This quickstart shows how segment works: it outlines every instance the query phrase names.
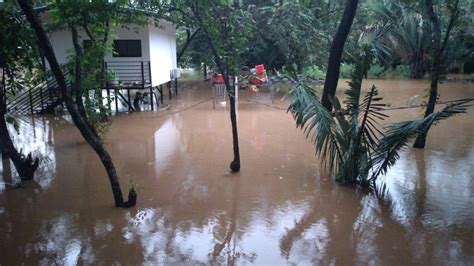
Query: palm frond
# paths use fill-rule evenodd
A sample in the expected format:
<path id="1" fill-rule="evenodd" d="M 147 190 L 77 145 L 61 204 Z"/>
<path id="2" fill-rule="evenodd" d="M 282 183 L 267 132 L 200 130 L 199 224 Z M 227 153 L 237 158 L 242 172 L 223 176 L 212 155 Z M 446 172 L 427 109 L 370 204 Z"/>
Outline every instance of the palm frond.
<path id="1" fill-rule="evenodd" d="M 425 118 L 413 121 L 406 121 L 392 124 L 386 127 L 386 133 L 380 140 L 375 153 L 372 158 L 372 162 L 374 166 L 373 172 L 370 180 L 374 180 L 381 174 L 385 174 L 389 168 L 393 166 L 398 159 L 400 158 L 399 151 L 405 147 L 406 147 L 409 141 L 420 133 L 425 131 L 434 124 L 442 120 L 444 120 L 459 114 L 466 113 L 468 107 L 470 106 L 469 101 L 463 101 L 446 106 L 443 110 L 433 113 Z"/>
<path id="2" fill-rule="evenodd" d="M 289 93 L 292 95 L 292 100 L 288 108 L 288 112 L 291 112 L 296 122 L 297 127 L 302 129 L 306 135 L 307 138 L 311 136 L 311 139 L 315 146 L 316 150 L 316 154 L 322 157 L 322 159 L 327 161 L 330 171 L 336 171 L 342 159 L 342 155 L 337 142 L 338 135 L 336 128 L 336 123 L 331 113 L 324 108 L 321 104 L 315 90 L 303 83 L 298 83 L 296 87 Z"/>
<path id="3" fill-rule="evenodd" d="M 371 56 L 368 45 L 367 47 L 366 45 L 360 55 L 354 57 L 355 64 L 353 72 L 351 74 L 351 80 L 348 82 L 349 88 L 345 93 L 348 99 L 344 102 L 348 111 L 358 117 L 361 91 L 362 81 L 365 76 L 367 76 L 367 72 L 369 68 L 371 59 Z"/>
<path id="4" fill-rule="evenodd" d="M 383 134 L 379 128 L 378 121 L 383 120 L 389 116 L 380 112 L 384 110 L 385 104 L 379 103 L 383 98 L 378 96 L 378 92 L 377 88 L 373 85 L 370 91 L 366 94 L 359 108 L 364 111 L 360 113 L 360 130 L 358 138 L 358 142 L 363 141 L 369 148 L 369 152 L 375 150 L 376 146 L 380 138 Z"/>

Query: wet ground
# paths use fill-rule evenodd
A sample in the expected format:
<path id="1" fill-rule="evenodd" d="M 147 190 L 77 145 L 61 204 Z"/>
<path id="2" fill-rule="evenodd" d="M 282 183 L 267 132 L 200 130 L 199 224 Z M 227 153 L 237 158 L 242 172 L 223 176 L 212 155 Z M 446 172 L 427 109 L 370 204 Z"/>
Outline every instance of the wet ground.
<path id="1" fill-rule="evenodd" d="M 207 83 L 187 83 L 176 100 L 172 100 L 170 110 L 117 116 L 105 142 L 115 162 L 124 192 L 133 183 L 139 186 L 139 202 L 136 208 L 126 210 L 114 208 L 111 192 L 105 172 L 92 149 L 85 143 L 67 117 L 49 116 L 18 118 L 21 134 L 15 136 L 15 143 L 25 151 L 34 150 L 45 155 L 35 181 L 26 182 L 23 189 L 12 190 L 4 183 L 0 183 L 0 265 L 35 264 L 177 264 L 335 264 L 339 265 L 374 264 L 473 265 L 474 258 L 474 108 L 467 114 L 441 123 L 431 130 L 426 150 L 407 149 L 393 169 L 381 179 L 387 186 L 387 193 L 384 199 L 337 184 L 329 177 L 314 154 L 313 146 L 294 125 L 292 118 L 283 110 L 253 103 L 257 101 L 270 104 L 269 94 L 240 93 L 238 113 L 242 170 L 237 174 L 228 174 L 228 165 L 232 159 L 231 132 L 227 107 L 212 108 L 211 89 Z M 428 83 L 421 81 L 366 81 L 366 87 L 375 82 L 391 107 L 405 105 L 413 95 L 423 95 Z M 441 85 L 442 99 L 474 97 L 474 83 L 446 82 Z M 417 109 L 391 112 L 393 121 L 416 118 L 421 114 Z M 8 172 L 8 162 L 3 162 L 3 182 L 11 182 Z M 284 109 L 288 104 L 277 99 L 275 105 Z"/>

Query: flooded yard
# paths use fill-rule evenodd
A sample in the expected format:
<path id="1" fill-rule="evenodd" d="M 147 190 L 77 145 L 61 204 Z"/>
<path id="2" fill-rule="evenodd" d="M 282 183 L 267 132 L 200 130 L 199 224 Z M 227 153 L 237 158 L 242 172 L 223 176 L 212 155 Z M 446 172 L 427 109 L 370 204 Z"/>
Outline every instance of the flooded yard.
<path id="1" fill-rule="evenodd" d="M 288 102 L 278 100 L 284 95 L 278 94 L 274 105 L 280 109 L 256 103 L 272 104 L 268 94 L 240 92 L 238 104 L 238 117 L 242 170 L 237 174 L 228 173 L 228 167 L 232 157 L 232 142 L 228 106 L 212 107 L 210 83 L 186 82 L 169 110 L 116 116 L 104 143 L 114 159 L 124 192 L 134 183 L 139 186 L 138 207 L 125 210 L 113 207 L 113 198 L 105 171 L 94 152 L 66 117 L 54 116 L 23 117 L 19 119 L 21 134 L 15 136 L 15 141 L 25 152 L 36 151 L 43 155 L 41 168 L 34 181 L 25 182 L 24 188 L 12 190 L 3 184 L 10 181 L 7 161 L 3 165 L 3 180 L 0 186 L 0 265 L 35 264 L 117 264 L 126 265 L 149 264 L 251 264 L 284 265 L 335 264 L 339 265 L 378 264 L 473 265 L 474 258 L 474 107 L 469 114 L 444 121 L 431 130 L 426 150 L 407 149 L 392 170 L 380 180 L 387 185 L 387 195 L 382 200 L 371 194 L 335 183 L 315 156 L 314 147 L 295 126 L 292 116 L 285 112 Z M 413 95 L 423 95 L 429 84 L 424 81 L 388 80 L 367 80 L 364 87 L 375 83 L 390 106 L 405 106 Z M 440 85 L 441 100 L 474 97 L 474 83 L 447 81 Z M 419 108 L 390 112 L 392 122 L 415 118 L 421 115 Z"/>

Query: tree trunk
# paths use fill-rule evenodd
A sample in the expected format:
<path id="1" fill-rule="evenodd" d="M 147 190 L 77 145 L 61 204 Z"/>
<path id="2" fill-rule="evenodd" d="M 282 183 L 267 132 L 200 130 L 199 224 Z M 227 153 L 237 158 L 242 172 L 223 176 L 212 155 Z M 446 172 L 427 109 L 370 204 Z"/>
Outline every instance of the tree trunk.
<path id="1" fill-rule="evenodd" d="M 203 64 L 203 76 L 205 82 L 207 79 L 207 65 L 205 64 Z"/>
<path id="2" fill-rule="evenodd" d="M 28 0 L 17 0 L 22 10 L 33 29 L 38 39 L 38 44 L 49 63 L 53 74 L 61 91 L 62 96 L 66 106 L 72 118 L 74 123 L 84 138 L 96 152 L 100 159 L 108 175 L 114 198 L 115 206 L 120 207 L 130 207 L 136 200 L 136 194 L 131 188 L 129 202 L 124 202 L 117 174 L 111 158 L 109 154 L 105 149 L 100 139 L 95 134 L 81 115 L 76 105 L 71 97 L 71 92 L 67 85 L 66 81 L 47 36 L 40 22 L 36 16 Z"/>
<path id="3" fill-rule="evenodd" d="M 232 172 L 239 172 L 241 167 L 240 160 L 240 153 L 239 148 L 238 133 L 236 111 L 236 101 L 235 80 L 232 82 L 233 86 L 231 86 L 228 62 L 225 62 L 226 65 L 224 70 L 223 65 L 217 54 L 214 49 L 215 56 L 219 69 L 223 75 L 224 81 L 226 88 L 226 90 L 229 96 L 230 108 L 230 117 L 232 130 L 233 144 L 233 153 L 234 157 L 230 164 L 230 168 Z"/>
<path id="4" fill-rule="evenodd" d="M 356 14 L 358 4 L 358 0 L 347 0 L 344 12 L 339 26 L 331 46 L 328 63 L 327 71 L 321 102 L 326 109 L 330 111 L 332 110 L 332 99 L 334 98 L 338 83 L 340 68 L 344 46 L 350 31 L 354 18 Z"/>
<path id="5" fill-rule="evenodd" d="M 12 177 L 11 169 L 10 160 L 6 155 L 2 155 L 2 167 L 3 171 L 2 176 L 3 174 L 3 179 L 4 183 L 8 183 L 14 185 Z"/>
<path id="6" fill-rule="evenodd" d="M 437 100 L 438 94 L 438 83 L 440 75 L 441 69 L 441 57 L 442 53 L 441 42 L 441 28 L 439 19 L 434 10 L 432 0 L 426 0 L 425 3 L 426 7 L 430 20 L 433 32 L 433 61 L 431 69 L 431 81 L 429 98 L 424 117 L 428 116 L 434 112 L 435 106 Z M 427 129 L 418 135 L 416 139 L 414 144 L 414 148 L 423 149 L 426 144 L 426 139 L 430 126 Z"/>
<path id="7" fill-rule="evenodd" d="M 79 37 L 76 25 L 72 24 L 70 27 L 72 38 L 73 45 L 76 56 L 74 61 L 74 79 L 73 90 L 72 92 L 75 97 L 75 103 L 77 107 L 79 113 L 88 126 L 93 132 L 96 137 L 100 137 L 99 136 L 95 128 L 91 124 L 88 119 L 88 115 L 84 106 L 83 98 L 82 85 L 82 64 L 81 59 L 83 55 L 83 51 L 79 43 Z"/>
<path id="8" fill-rule="evenodd" d="M 31 153 L 25 157 L 15 148 L 9 132 L 7 126 L 5 117 L 6 113 L 5 92 L 5 87 L 0 90 L 0 97 L 1 101 L 0 106 L 0 147 L 2 155 L 6 158 L 10 158 L 12 161 L 19 175 L 22 180 L 29 180 L 34 178 L 34 174 L 39 164 L 39 159 L 37 158 L 33 159 Z"/>
<path id="9" fill-rule="evenodd" d="M 4 114 L 0 114 L 0 144 L 2 152 L 6 157 L 11 159 L 19 175 L 22 180 L 30 180 L 34 178 L 34 174 L 39 164 L 39 158 L 34 158 L 33 160 L 31 153 L 24 157 L 14 146 L 9 134 L 6 123 Z"/>
<path id="10" fill-rule="evenodd" d="M 240 157 L 238 137 L 237 123 L 236 112 L 236 108 L 235 99 L 236 95 L 235 86 L 235 81 L 234 77 L 233 85 L 234 86 L 230 87 L 229 75 L 227 72 L 227 76 L 226 87 L 228 88 L 230 105 L 230 116 L 232 128 L 233 144 L 233 148 L 234 158 L 230 165 L 230 168 L 232 172 L 239 172 L 240 170 Z"/>
<path id="11" fill-rule="evenodd" d="M 234 159 L 230 164 L 230 168 L 232 172 L 239 172 L 241 167 L 240 162 L 240 157 L 238 137 L 237 122 L 236 114 L 235 95 L 236 97 L 235 86 L 231 88 L 230 77 L 230 72 L 228 58 L 222 59 L 222 56 L 218 52 L 210 35 L 206 28 L 202 26 L 204 26 L 199 12 L 192 10 L 196 19 L 200 24 L 201 28 L 206 36 L 215 60 L 217 66 L 219 70 L 223 76 L 227 92 L 229 96 L 230 106 L 230 116 L 232 129 L 233 143 L 233 149 Z M 224 31 L 222 38 L 226 39 L 229 37 L 227 31 Z M 226 47 L 227 50 L 232 50 L 233 47 Z M 224 28 L 227 29 L 227 28 L 224 24 Z"/>

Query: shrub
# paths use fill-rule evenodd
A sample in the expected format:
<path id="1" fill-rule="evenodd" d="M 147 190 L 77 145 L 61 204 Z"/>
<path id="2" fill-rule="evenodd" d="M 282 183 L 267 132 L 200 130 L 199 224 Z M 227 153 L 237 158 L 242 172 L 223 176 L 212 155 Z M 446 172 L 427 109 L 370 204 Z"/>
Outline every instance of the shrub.
<path id="1" fill-rule="evenodd" d="M 398 65 L 396 68 L 396 74 L 398 77 L 405 78 L 410 78 L 411 74 L 411 72 L 409 66 L 405 65 Z"/>
<path id="2" fill-rule="evenodd" d="M 341 63 L 340 72 L 340 77 L 343 78 L 350 78 L 351 76 L 351 74 L 354 70 L 354 66 L 353 64 L 345 63 Z"/>
<path id="3" fill-rule="evenodd" d="M 311 66 L 304 69 L 303 74 L 308 77 L 316 79 L 324 79 L 326 75 L 326 73 L 317 66 Z"/>
<path id="4" fill-rule="evenodd" d="M 385 68 L 378 64 L 376 64 L 371 66 L 368 72 L 368 76 L 371 78 L 379 78 L 386 72 Z"/>

